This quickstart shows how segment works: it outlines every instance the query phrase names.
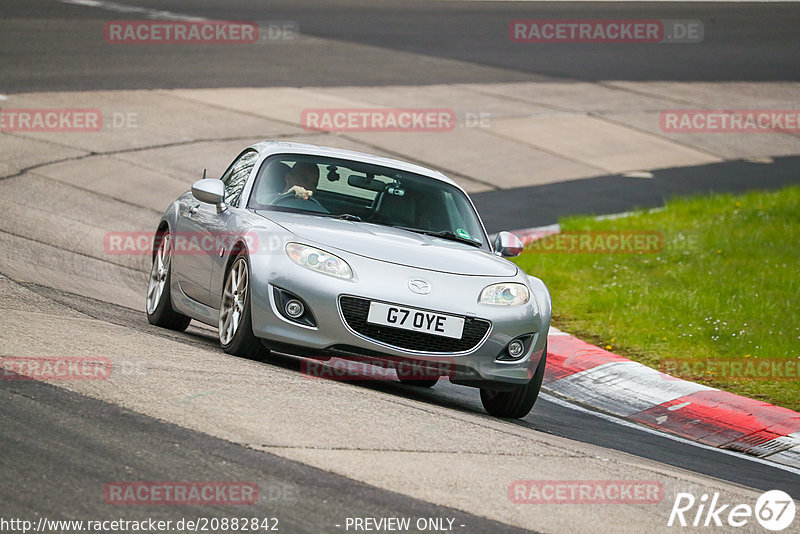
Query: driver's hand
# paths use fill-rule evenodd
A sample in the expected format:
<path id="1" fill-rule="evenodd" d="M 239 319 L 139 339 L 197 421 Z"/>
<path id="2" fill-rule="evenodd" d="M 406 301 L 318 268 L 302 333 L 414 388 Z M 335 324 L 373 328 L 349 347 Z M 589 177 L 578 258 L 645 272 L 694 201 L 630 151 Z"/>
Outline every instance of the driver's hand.
<path id="1" fill-rule="evenodd" d="M 286 191 L 286 194 L 294 192 L 296 198 L 307 199 L 313 195 L 313 191 L 306 189 L 299 185 L 295 185 Z"/>

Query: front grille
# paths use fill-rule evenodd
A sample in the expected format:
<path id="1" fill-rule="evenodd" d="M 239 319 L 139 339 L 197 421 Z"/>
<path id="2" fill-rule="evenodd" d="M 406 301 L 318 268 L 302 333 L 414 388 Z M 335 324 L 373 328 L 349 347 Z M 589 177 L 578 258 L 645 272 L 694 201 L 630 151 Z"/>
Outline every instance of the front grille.
<path id="1" fill-rule="evenodd" d="M 348 326 L 356 332 L 370 339 L 401 349 L 430 353 L 456 353 L 469 351 L 477 346 L 484 338 L 490 327 L 490 323 L 485 320 L 466 317 L 461 340 L 430 334 L 366 323 L 370 304 L 368 299 L 346 296 L 340 296 L 340 304 L 343 316 Z"/>

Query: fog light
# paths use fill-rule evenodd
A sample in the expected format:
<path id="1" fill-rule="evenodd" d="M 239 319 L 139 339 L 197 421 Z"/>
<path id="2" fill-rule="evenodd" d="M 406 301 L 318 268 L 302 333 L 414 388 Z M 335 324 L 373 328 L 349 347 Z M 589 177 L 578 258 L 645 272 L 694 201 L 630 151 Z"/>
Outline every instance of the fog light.
<path id="1" fill-rule="evenodd" d="M 285 307 L 285 311 L 287 315 L 291 318 L 297 318 L 302 316 L 305 310 L 303 304 L 299 300 L 293 299 L 286 302 Z"/>
<path id="2" fill-rule="evenodd" d="M 509 355 L 515 358 L 521 356 L 524 350 L 524 345 L 522 341 L 517 339 L 512 341 L 508 346 L 508 351 Z"/>

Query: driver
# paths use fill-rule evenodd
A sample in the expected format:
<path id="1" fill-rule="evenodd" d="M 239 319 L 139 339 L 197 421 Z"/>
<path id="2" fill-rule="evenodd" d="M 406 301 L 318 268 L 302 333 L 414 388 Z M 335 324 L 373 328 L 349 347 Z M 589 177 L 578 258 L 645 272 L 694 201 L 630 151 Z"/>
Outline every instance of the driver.
<path id="1" fill-rule="evenodd" d="M 286 176 L 286 184 L 288 188 L 285 194 L 294 193 L 297 198 L 307 199 L 311 197 L 319 182 L 319 169 L 316 164 L 307 162 L 297 162 L 291 169 Z"/>

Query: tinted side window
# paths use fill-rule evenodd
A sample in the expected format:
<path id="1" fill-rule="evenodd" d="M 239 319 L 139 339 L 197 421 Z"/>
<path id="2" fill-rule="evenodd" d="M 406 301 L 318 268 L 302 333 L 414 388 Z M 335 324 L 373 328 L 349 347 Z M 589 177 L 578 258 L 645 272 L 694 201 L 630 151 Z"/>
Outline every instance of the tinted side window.
<path id="1" fill-rule="evenodd" d="M 253 168 L 258 157 L 258 153 L 254 150 L 248 150 L 237 158 L 222 178 L 225 187 L 226 197 L 225 199 L 228 204 L 234 205 L 238 205 L 239 199 L 246 182 Z"/>

